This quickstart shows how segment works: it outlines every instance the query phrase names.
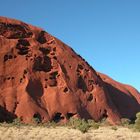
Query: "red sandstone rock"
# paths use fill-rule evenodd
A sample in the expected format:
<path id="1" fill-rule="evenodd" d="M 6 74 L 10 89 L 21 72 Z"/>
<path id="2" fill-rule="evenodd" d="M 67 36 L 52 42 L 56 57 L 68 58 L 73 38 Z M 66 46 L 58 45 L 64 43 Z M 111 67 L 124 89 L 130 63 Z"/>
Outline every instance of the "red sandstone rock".
<path id="1" fill-rule="evenodd" d="M 134 119 L 136 113 L 140 110 L 140 95 L 135 89 L 129 86 L 121 84 L 102 74 L 98 73 L 83 59 L 75 53 L 72 49 L 62 42 L 41 29 L 16 20 L 0 17 L 0 92 L 0 121 L 10 121 L 16 117 L 20 118 L 23 122 L 28 123 L 35 117 L 39 118 L 43 123 L 51 120 L 63 122 L 68 120 L 72 117 L 76 117 L 88 119 L 93 119 L 98 121 L 105 117 L 112 123 L 118 123 L 122 117 Z"/>
<path id="2" fill-rule="evenodd" d="M 99 73 L 99 74 L 105 83 L 106 88 L 108 89 L 108 93 L 111 98 L 111 99 L 116 106 L 116 107 L 120 114 L 122 118 L 126 118 L 135 119 L 135 115 L 133 115 L 140 111 L 140 95 L 138 91 L 132 87 L 128 85 L 122 84 L 116 81 L 115 81 L 109 77 L 103 74 Z"/>

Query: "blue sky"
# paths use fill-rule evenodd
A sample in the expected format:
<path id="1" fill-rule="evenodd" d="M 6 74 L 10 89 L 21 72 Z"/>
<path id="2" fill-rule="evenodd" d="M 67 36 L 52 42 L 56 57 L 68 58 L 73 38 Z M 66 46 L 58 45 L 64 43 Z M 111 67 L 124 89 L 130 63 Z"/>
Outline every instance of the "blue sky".
<path id="1" fill-rule="evenodd" d="M 101 72 L 107 74 L 116 80 L 125 83 L 132 85 L 140 91 L 140 31 L 140 0 L 1 0 L 0 9 L 0 15 L 18 19 L 31 24 L 42 27 L 47 31 L 61 40 L 70 46 L 79 54 L 87 60 L 96 70 Z"/>

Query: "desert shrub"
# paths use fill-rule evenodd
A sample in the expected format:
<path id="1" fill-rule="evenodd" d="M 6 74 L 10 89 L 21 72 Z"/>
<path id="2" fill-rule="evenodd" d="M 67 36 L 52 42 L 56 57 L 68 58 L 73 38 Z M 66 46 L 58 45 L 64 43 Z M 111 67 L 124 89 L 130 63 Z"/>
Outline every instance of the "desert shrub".
<path id="1" fill-rule="evenodd" d="M 127 118 L 122 118 L 121 121 L 121 123 L 123 126 L 127 126 L 131 124 L 131 120 Z"/>
<path id="2" fill-rule="evenodd" d="M 105 123 L 107 120 L 107 118 L 103 117 L 100 121 L 100 123 Z"/>
<path id="3" fill-rule="evenodd" d="M 37 124 L 41 123 L 41 115 L 39 113 L 35 113 L 33 116 L 32 121 L 33 123 Z"/>
<path id="4" fill-rule="evenodd" d="M 14 125 L 19 126 L 23 123 L 21 123 L 21 119 L 19 118 L 15 118 L 12 123 Z"/>
<path id="5" fill-rule="evenodd" d="M 101 126 L 110 126 L 111 125 L 109 121 L 108 122 L 107 118 L 102 118 L 99 123 Z"/>
<path id="6" fill-rule="evenodd" d="M 35 117 L 33 117 L 32 120 L 33 123 L 38 124 L 41 122 L 39 118 Z"/>
<path id="7" fill-rule="evenodd" d="M 85 121 L 81 121 L 81 125 L 80 123 L 76 128 L 77 129 L 84 133 L 88 131 L 90 127 Z"/>
<path id="8" fill-rule="evenodd" d="M 140 131 L 140 112 L 136 114 L 136 118 L 135 122 L 134 127 L 137 131 Z"/>
<path id="9" fill-rule="evenodd" d="M 115 131 L 118 129 L 115 125 L 114 127 L 113 125 L 112 130 L 116 130 Z"/>
<path id="10" fill-rule="evenodd" d="M 51 127 L 56 128 L 54 127 L 59 126 L 59 124 L 54 121 L 49 121 L 45 124 L 47 127 Z"/>
<path id="11" fill-rule="evenodd" d="M 89 120 L 87 121 L 89 126 L 94 129 L 98 129 L 100 125 L 98 124 L 100 123 L 97 123 L 93 120 Z"/>
<path id="12" fill-rule="evenodd" d="M 32 119 L 32 121 L 34 124 L 38 124 L 41 123 L 41 120 L 40 116 L 39 116 L 35 114 Z"/>
<path id="13" fill-rule="evenodd" d="M 97 129 L 99 128 L 99 125 L 92 120 L 89 120 L 87 121 L 83 119 L 74 118 L 70 118 L 69 123 L 68 121 L 67 125 L 75 129 L 77 129 L 84 133 L 88 131 L 90 127 L 91 128 L 92 126 L 92 128 Z"/>
<path id="14" fill-rule="evenodd" d="M 69 121 L 70 126 L 75 129 L 77 129 L 84 133 L 87 132 L 90 126 L 88 124 L 84 119 L 73 118 L 72 117 Z"/>

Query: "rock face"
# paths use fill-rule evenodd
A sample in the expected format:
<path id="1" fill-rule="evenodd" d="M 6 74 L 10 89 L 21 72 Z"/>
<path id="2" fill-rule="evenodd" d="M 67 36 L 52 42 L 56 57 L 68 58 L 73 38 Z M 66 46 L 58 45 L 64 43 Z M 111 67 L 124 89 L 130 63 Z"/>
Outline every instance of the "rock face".
<path id="1" fill-rule="evenodd" d="M 93 119 L 96 121 L 106 118 L 112 123 L 118 123 L 122 117 L 133 119 L 138 111 L 140 111 L 140 95 L 135 89 L 129 86 L 121 84 L 102 74 L 97 72 L 83 59 L 79 56 L 69 47 L 43 30 L 16 20 L 0 17 L 0 88 L 0 121 L 11 121 L 17 117 L 21 119 L 24 123 L 31 123 L 33 118 L 38 118 L 40 121 L 45 122 L 53 120 L 56 122 L 64 122 L 68 120 L 72 117 L 76 117 L 88 119 Z"/>

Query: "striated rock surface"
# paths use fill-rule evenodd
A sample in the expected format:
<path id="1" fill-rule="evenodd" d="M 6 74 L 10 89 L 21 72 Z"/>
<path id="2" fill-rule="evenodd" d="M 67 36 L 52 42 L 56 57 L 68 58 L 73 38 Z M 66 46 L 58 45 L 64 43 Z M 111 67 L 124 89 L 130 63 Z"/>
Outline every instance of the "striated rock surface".
<path id="1" fill-rule="evenodd" d="M 76 117 L 88 119 L 94 119 L 96 122 L 106 117 L 112 124 L 118 123 L 122 117 L 133 119 L 138 111 L 140 111 L 140 95 L 134 88 L 117 82 L 107 76 L 97 72 L 83 59 L 72 50 L 72 49 L 62 42 L 41 29 L 16 20 L 0 17 L 0 121 L 11 121 L 17 117 L 21 119 L 24 123 L 31 123 L 33 118 L 38 118 L 40 121 L 45 122 L 53 120 L 56 122 L 64 122 L 68 120 L 72 117 Z"/>

